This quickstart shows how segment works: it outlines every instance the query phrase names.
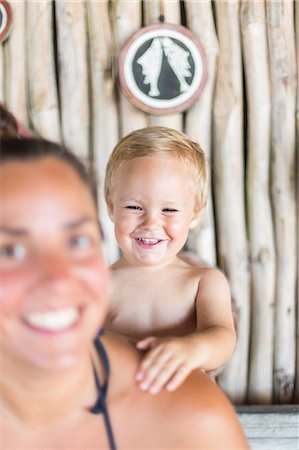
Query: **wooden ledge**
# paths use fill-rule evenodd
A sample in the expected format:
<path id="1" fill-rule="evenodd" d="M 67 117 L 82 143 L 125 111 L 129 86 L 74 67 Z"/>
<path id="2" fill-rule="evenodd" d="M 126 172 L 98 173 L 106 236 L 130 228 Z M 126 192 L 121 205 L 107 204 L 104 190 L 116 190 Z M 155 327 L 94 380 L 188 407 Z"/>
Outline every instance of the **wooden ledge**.
<path id="1" fill-rule="evenodd" d="M 299 450 L 299 405 L 249 405 L 247 406 L 240 406 L 236 407 L 237 414 L 247 437 L 252 450 Z"/>

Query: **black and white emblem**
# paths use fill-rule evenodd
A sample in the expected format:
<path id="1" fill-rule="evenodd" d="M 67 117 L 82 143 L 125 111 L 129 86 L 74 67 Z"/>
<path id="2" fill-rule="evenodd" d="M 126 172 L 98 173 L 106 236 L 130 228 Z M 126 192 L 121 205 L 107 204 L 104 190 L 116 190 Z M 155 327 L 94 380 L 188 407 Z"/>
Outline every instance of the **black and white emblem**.
<path id="1" fill-rule="evenodd" d="M 193 102 L 202 90 L 206 80 L 206 59 L 200 43 L 191 31 L 182 26 L 166 24 L 150 25 L 141 29 L 128 40 L 121 52 L 119 60 L 119 75 L 121 87 L 125 95 L 138 107 L 153 114 L 162 114 L 181 111 L 188 108 Z"/>
<path id="2" fill-rule="evenodd" d="M 8 36 L 10 31 L 12 18 L 12 14 L 10 6 L 7 1 L 3 0 L 0 0 L 0 42 L 3 42 Z"/>

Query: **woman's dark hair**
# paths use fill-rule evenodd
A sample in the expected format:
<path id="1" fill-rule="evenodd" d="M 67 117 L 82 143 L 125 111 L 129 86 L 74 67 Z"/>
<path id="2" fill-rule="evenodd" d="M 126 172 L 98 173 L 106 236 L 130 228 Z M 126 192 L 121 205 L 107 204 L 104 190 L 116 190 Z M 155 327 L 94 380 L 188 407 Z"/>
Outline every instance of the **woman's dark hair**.
<path id="1" fill-rule="evenodd" d="M 2 137 L 0 144 L 0 165 L 1 165 L 9 161 L 17 161 L 24 162 L 51 157 L 57 158 L 63 161 L 73 168 L 84 183 L 89 187 L 96 204 L 97 205 L 96 185 L 94 177 L 81 160 L 68 149 L 62 145 L 40 138 L 26 138 Z"/>
<path id="2" fill-rule="evenodd" d="M 17 136 L 18 126 L 17 120 L 16 119 L 13 115 L 13 114 L 8 111 L 0 101 L 0 135 L 1 137 L 8 136 Z"/>

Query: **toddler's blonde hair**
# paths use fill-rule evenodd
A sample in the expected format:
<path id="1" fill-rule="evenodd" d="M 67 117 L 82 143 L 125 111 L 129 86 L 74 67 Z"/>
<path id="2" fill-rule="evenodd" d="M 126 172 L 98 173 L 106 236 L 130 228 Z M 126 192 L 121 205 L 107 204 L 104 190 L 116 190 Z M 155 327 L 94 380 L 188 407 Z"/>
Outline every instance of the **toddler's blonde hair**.
<path id="1" fill-rule="evenodd" d="M 151 156 L 167 155 L 171 157 L 177 157 L 195 175 L 195 205 L 198 210 L 202 208 L 206 205 L 209 182 L 209 172 L 208 163 L 204 153 L 198 143 L 194 142 L 181 132 L 171 128 L 154 126 L 133 131 L 118 142 L 112 152 L 107 165 L 105 180 L 105 196 L 107 203 L 111 197 L 111 193 L 113 189 L 113 179 L 116 172 L 123 162 L 140 157 Z"/>

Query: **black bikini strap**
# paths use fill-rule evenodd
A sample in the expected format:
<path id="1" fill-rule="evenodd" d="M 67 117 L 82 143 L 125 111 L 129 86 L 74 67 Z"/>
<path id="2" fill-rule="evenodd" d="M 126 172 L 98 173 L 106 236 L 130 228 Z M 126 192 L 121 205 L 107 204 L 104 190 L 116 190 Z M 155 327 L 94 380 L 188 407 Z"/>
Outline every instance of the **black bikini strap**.
<path id="1" fill-rule="evenodd" d="M 116 446 L 115 442 L 112 428 L 107 407 L 106 402 L 106 397 L 108 388 L 109 376 L 109 372 L 110 370 L 108 357 L 104 347 L 98 335 L 94 343 L 98 352 L 103 363 L 105 375 L 105 381 L 101 386 L 97 372 L 93 365 L 93 370 L 97 389 L 99 394 L 96 404 L 90 409 L 91 413 L 95 414 L 99 414 L 103 413 L 106 428 L 110 447 L 111 450 L 116 450 Z"/>

